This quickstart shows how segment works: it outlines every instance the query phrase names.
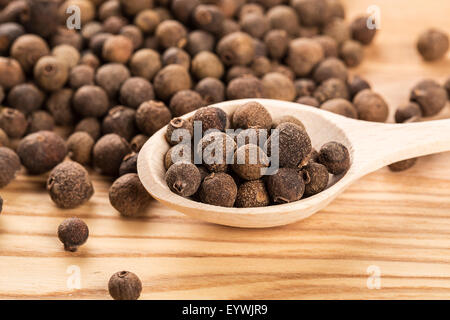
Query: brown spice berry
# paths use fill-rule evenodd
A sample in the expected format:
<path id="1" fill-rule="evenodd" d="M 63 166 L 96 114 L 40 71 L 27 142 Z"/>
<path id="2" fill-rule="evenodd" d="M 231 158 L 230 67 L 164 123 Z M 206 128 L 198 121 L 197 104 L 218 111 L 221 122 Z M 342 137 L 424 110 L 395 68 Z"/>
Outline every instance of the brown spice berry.
<path id="1" fill-rule="evenodd" d="M 318 160 L 320 164 L 324 165 L 331 174 L 338 175 L 347 172 L 350 167 L 350 157 L 348 149 L 342 144 L 337 142 L 329 142 L 320 148 L 319 156 Z"/>
<path id="2" fill-rule="evenodd" d="M 120 29 L 120 34 L 128 38 L 132 41 L 134 50 L 135 50 L 141 47 L 144 41 L 142 31 L 137 27 L 133 25 L 126 25 Z"/>
<path id="3" fill-rule="evenodd" d="M 138 153 L 133 152 L 124 157 L 124 158 L 119 169 L 119 176 L 122 176 L 126 174 L 133 173 L 137 173 L 137 167 Z"/>
<path id="4" fill-rule="evenodd" d="M 286 5 L 280 5 L 270 8 L 267 12 L 267 17 L 270 23 L 270 29 L 276 29 L 283 30 L 292 36 L 297 36 L 299 31 L 299 21 L 298 16 L 293 8 Z"/>
<path id="5" fill-rule="evenodd" d="M 324 24 L 328 20 L 330 16 L 330 12 L 328 6 L 327 0 L 294 0 L 291 4 L 296 10 L 299 16 L 301 23 L 306 26 L 320 26 Z"/>
<path id="6" fill-rule="evenodd" d="M 11 108 L 17 109 L 26 114 L 28 114 L 40 108 L 44 101 L 45 96 L 36 86 L 30 83 L 24 83 L 13 87 L 10 91 L 7 98 L 8 104 Z"/>
<path id="7" fill-rule="evenodd" d="M 373 40 L 376 34 L 377 30 L 376 28 L 369 29 L 368 26 L 368 20 L 372 18 L 364 14 L 364 16 L 360 16 L 354 19 L 351 24 L 350 26 L 351 34 L 352 38 L 357 41 L 364 45 L 369 45 Z"/>
<path id="8" fill-rule="evenodd" d="M 10 141 L 8 136 L 3 129 L 0 128 L 0 147 L 9 147 L 10 143 Z"/>
<path id="9" fill-rule="evenodd" d="M 238 148 L 245 145 L 250 144 L 255 144 L 255 145 L 263 147 L 264 146 L 270 132 L 269 132 L 264 129 L 257 129 L 249 128 L 251 129 L 240 130 L 240 132 L 235 136 L 235 140 Z"/>
<path id="10" fill-rule="evenodd" d="M 239 208 L 243 208 L 262 207 L 268 206 L 270 203 L 270 199 L 264 183 L 262 180 L 256 180 L 252 181 L 248 181 L 240 185 L 238 189 L 236 201 L 235 205 Z"/>
<path id="11" fill-rule="evenodd" d="M 332 78 L 336 78 L 346 82 L 348 76 L 348 72 L 347 68 L 344 63 L 340 60 L 334 57 L 323 60 L 317 67 L 314 72 L 313 77 L 317 83 L 321 83 L 327 80 Z"/>
<path id="12" fill-rule="evenodd" d="M 104 21 L 105 20 L 111 16 L 117 16 L 121 15 L 121 5 L 120 1 L 116 0 L 108 0 L 104 2 L 98 7 L 98 17 L 100 21 Z"/>
<path id="13" fill-rule="evenodd" d="M 358 75 L 354 75 L 348 79 L 347 83 L 350 95 L 353 98 L 361 91 L 365 89 L 371 89 L 371 85 L 364 79 Z"/>
<path id="14" fill-rule="evenodd" d="M 192 150 L 189 144 L 187 144 L 181 143 L 183 144 L 178 144 L 169 149 L 166 153 L 164 159 L 164 166 L 167 171 L 174 163 L 182 162 L 191 163 L 192 163 L 193 157 Z"/>
<path id="15" fill-rule="evenodd" d="M 10 56 L 15 59 L 21 64 L 23 70 L 27 73 L 31 71 L 36 63 L 40 58 L 49 54 L 49 48 L 45 40 L 37 35 L 29 34 L 25 34 L 16 39 L 11 48 Z"/>
<path id="16" fill-rule="evenodd" d="M 142 184 L 137 174 L 135 173 L 130 173 L 122 176 L 113 183 L 109 190 L 109 199 L 111 204 L 122 216 L 131 217 L 135 217 L 144 213 L 151 200 L 151 197 Z"/>
<path id="17" fill-rule="evenodd" d="M 189 70 L 191 63 L 191 58 L 187 52 L 182 49 L 176 47 L 172 47 L 165 50 L 162 56 L 162 62 L 164 66 L 166 66 L 172 64 L 177 64 L 182 66 Z"/>
<path id="18" fill-rule="evenodd" d="M 108 289 L 111 296 L 114 300 L 137 300 L 141 294 L 142 288 L 142 284 L 138 277 L 133 273 L 126 271 L 122 271 L 114 274 L 110 279 L 108 285 Z"/>
<path id="19" fill-rule="evenodd" d="M 133 76 L 137 76 L 142 77 L 150 81 L 153 79 L 153 78 L 162 67 L 161 61 L 159 53 L 154 50 L 150 49 L 142 49 L 135 52 L 131 58 L 130 63 L 129 62 L 131 72 Z"/>
<path id="20" fill-rule="evenodd" d="M 120 99 L 123 104 L 132 108 L 136 109 L 143 103 L 150 100 L 153 100 L 155 96 L 154 95 L 153 87 L 149 81 L 143 78 L 136 77 L 132 77 L 125 81 L 122 86 L 120 90 Z"/>
<path id="21" fill-rule="evenodd" d="M 150 34 L 154 32 L 160 22 L 160 18 L 157 12 L 153 10 L 149 9 L 142 11 L 137 14 L 134 20 L 134 23 L 143 33 Z"/>
<path id="22" fill-rule="evenodd" d="M 247 33 L 253 37 L 258 39 L 263 37 L 270 28 L 270 21 L 266 16 L 262 16 L 258 14 L 247 14 L 241 19 L 240 24 L 242 31 Z"/>
<path id="23" fill-rule="evenodd" d="M 67 142 L 68 155 L 70 159 L 83 165 L 89 165 L 91 162 L 91 156 L 93 147 L 95 143 L 94 139 L 86 132 L 75 132 L 67 139 L 66 144 Z"/>
<path id="24" fill-rule="evenodd" d="M 164 103 L 152 100 L 143 103 L 136 112 L 136 123 L 140 131 L 145 134 L 149 136 L 153 135 L 157 131 L 169 123 L 172 117 L 170 111 Z"/>
<path id="25" fill-rule="evenodd" d="M 444 87 L 435 81 L 427 79 L 420 82 L 413 88 L 411 93 L 410 100 L 419 104 L 425 117 L 433 116 L 437 114 L 445 107 L 447 100 L 447 93 Z"/>
<path id="26" fill-rule="evenodd" d="M 304 130 L 306 130 L 304 125 L 301 120 L 293 116 L 287 115 L 286 115 L 279 117 L 275 118 L 272 125 L 272 129 L 274 129 L 276 128 L 283 123 L 290 122 L 288 123 L 293 123 L 295 124 Z"/>
<path id="27" fill-rule="evenodd" d="M 239 77 L 230 81 L 227 87 L 226 94 L 229 100 L 241 99 L 252 98 L 264 98 L 264 87 L 261 80 L 256 77 L 249 75 L 245 75 L 240 77 Z"/>
<path id="28" fill-rule="evenodd" d="M 83 86 L 88 85 L 94 85 L 95 70 L 91 67 L 87 65 L 79 65 L 72 68 L 69 75 L 69 83 L 70 87 L 76 90 L 77 89 Z"/>
<path id="29" fill-rule="evenodd" d="M 207 77 L 199 81 L 195 87 L 195 91 L 200 94 L 204 101 L 206 105 L 217 103 L 225 100 L 225 87 L 222 81 L 221 82 L 219 79 Z"/>
<path id="30" fill-rule="evenodd" d="M 248 67 L 240 66 L 234 66 L 230 68 L 227 70 L 226 80 L 228 83 L 235 79 L 236 79 L 243 76 L 248 76 L 253 75 L 254 77 L 254 73 L 252 69 Z"/>
<path id="31" fill-rule="evenodd" d="M 269 160 L 267 156 L 261 148 L 254 144 L 247 144 L 237 149 L 234 156 L 234 162 L 232 166 L 233 171 L 241 178 L 247 180 L 256 180 L 261 178 L 265 173 L 266 169 L 269 165 Z"/>
<path id="32" fill-rule="evenodd" d="M 226 65 L 245 65 L 249 64 L 252 60 L 254 56 L 255 52 L 254 44 L 252 38 L 248 34 L 241 32 L 234 32 L 223 37 L 219 42 L 217 46 L 217 52 L 222 61 Z"/>
<path id="33" fill-rule="evenodd" d="M 275 99 L 289 101 L 293 101 L 296 95 L 296 90 L 293 81 L 284 75 L 276 72 L 266 73 L 262 79 L 263 84 L 264 88 L 265 97 L 271 99 Z"/>
<path id="34" fill-rule="evenodd" d="M 173 95 L 179 91 L 186 90 L 190 89 L 192 84 L 190 76 L 187 70 L 183 66 L 179 65 L 172 64 L 165 67 L 158 72 L 155 77 L 153 83 L 156 94 L 159 98 L 166 101 L 170 99 Z"/>
<path id="35" fill-rule="evenodd" d="M 302 169 L 302 172 L 305 183 L 305 189 L 304 196 L 307 197 L 315 195 L 325 190 L 328 184 L 329 178 L 329 174 L 326 167 L 320 164 L 313 162 L 309 162 L 307 166 Z"/>
<path id="36" fill-rule="evenodd" d="M 171 3 L 171 11 L 177 20 L 181 22 L 186 25 L 190 22 L 192 14 L 195 8 L 200 4 L 199 0 L 173 0 Z"/>
<path id="37" fill-rule="evenodd" d="M 396 110 L 395 115 L 395 119 L 396 123 L 414 122 L 419 120 L 422 116 L 422 111 L 420 107 L 417 103 L 411 102 L 401 106 Z"/>
<path id="38" fill-rule="evenodd" d="M 316 98 L 308 96 L 304 96 L 297 99 L 296 102 L 297 103 L 309 106 L 315 107 L 319 107 L 320 105 L 320 103 Z"/>
<path id="39" fill-rule="evenodd" d="M 78 163 L 70 161 L 66 161 L 55 167 L 51 172 L 47 181 L 47 189 L 51 198 L 59 208 L 70 209 L 78 207 L 88 201 L 94 193 L 94 189 L 88 173 L 86 169 Z"/>
<path id="40" fill-rule="evenodd" d="M 64 44 L 57 46 L 52 49 L 52 55 L 61 60 L 66 64 L 69 69 L 72 68 L 77 65 L 80 59 L 80 52 L 74 47 L 70 45 Z"/>
<path id="41" fill-rule="evenodd" d="M 122 9 L 127 15 L 132 16 L 136 15 L 137 14 L 143 10 L 152 8 L 153 6 L 153 0 L 120 0 L 120 4 Z"/>
<path id="42" fill-rule="evenodd" d="M 7 134 L 9 138 L 21 138 L 26 132 L 28 125 L 27 121 L 24 114 L 18 110 L 13 109 L 9 108 L 3 108 L 0 112 L 0 128 Z"/>
<path id="43" fill-rule="evenodd" d="M 130 145 L 131 145 L 131 149 L 135 152 L 139 152 L 142 148 L 149 138 L 150 137 L 142 134 L 138 134 L 132 139 Z"/>
<path id="44" fill-rule="evenodd" d="M 213 36 L 209 33 L 201 30 L 194 30 L 188 34 L 188 41 L 186 47 L 186 51 L 190 53 L 191 56 L 195 56 L 198 53 L 202 51 L 213 51 L 214 49 L 215 40 Z"/>
<path id="45" fill-rule="evenodd" d="M 106 60 L 111 62 L 122 63 L 126 63 L 130 58 L 133 52 L 134 47 L 132 41 L 128 38 L 122 35 L 118 35 L 107 38 L 105 42 L 102 49 L 102 57 Z"/>
<path id="46" fill-rule="evenodd" d="M 187 41 L 187 33 L 186 29 L 182 24 L 175 20 L 167 20 L 160 23 L 157 27 L 155 33 L 156 36 L 160 45 L 165 48 L 173 47 L 177 47 L 182 48 L 186 45 Z"/>
<path id="47" fill-rule="evenodd" d="M 339 98 L 335 98 L 337 99 L 332 99 L 327 101 L 320 106 L 321 109 L 324 110 L 344 116 L 349 118 L 356 119 L 358 118 L 358 114 L 357 111 L 351 102 L 345 99 Z"/>
<path id="48" fill-rule="evenodd" d="M 171 145 L 175 145 L 183 141 L 183 138 L 185 134 L 189 134 L 192 139 L 193 135 L 193 125 L 191 121 L 190 120 L 184 119 L 178 117 L 172 119 L 167 126 L 166 135 L 165 133 L 166 141 Z M 177 130 L 181 130 L 177 132 L 176 132 L 174 136 L 174 132 Z M 182 130 L 187 130 L 185 131 L 181 131 Z"/>
<path id="49" fill-rule="evenodd" d="M 395 172 L 399 172 L 407 170 L 413 167 L 417 162 L 418 158 L 411 158 L 413 159 L 409 159 L 394 163 L 388 166 L 391 171 Z"/>
<path id="50" fill-rule="evenodd" d="M 115 98 L 121 87 L 124 82 L 130 77 L 130 73 L 128 69 L 124 65 L 117 63 L 103 64 L 97 71 L 95 78 L 97 85 L 104 89 L 107 93 L 110 98 Z"/>
<path id="51" fill-rule="evenodd" d="M 420 35 L 417 45 L 418 50 L 424 59 L 428 61 L 432 61 L 437 60 L 445 56 L 449 48 L 449 39 L 448 35 L 444 32 L 436 29 L 429 29 Z"/>
<path id="52" fill-rule="evenodd" d="M 135 118 L 136 110 L 122 106 L 117 106 L 108 111 L 107 115 L 103 120 L 102 127 L 102 131 L 104 134 L 113 133 L 117 134 L 122 137 L 129 141 L 136 133 Z"/>
<path id="53" fill-rule="evenodd" d="M 51 36 L 50 43 L 51 47 L 54 47 L 63 44 L 67 44 L 72 46 L 81 51 L 83 46 L 83 39 L 80 33 L 75 30 L 68 29 L 66 26 L 60 26 L 57 30 L 55 34 Z"/>
<path id="54" fill-rule="evenodd" d="M 49 56 L 44 56 L 38 60 L 34 68 L 34 76 L 35 80 L 39 86 L 45 90 L 50 91 L 55 91 L 61 89 L 67 81 L 69 75 L 68 70 L 68 66 L 61 60 L 55 57 Z"/>
<path id="55" fill-rule="evenodd" d="M 171 98 L 169 107 L 173 115 L 178 117 L 203 107 L 205 103 L 200 95 L 196 92 L 192 90 L 182 90 L 178 92 Z"/>
<path id="56" fill-rule="evenodd" d="M 237 194 L 237 187 L 235 182 L 233 178 L 229 175 L 225 173 L 212 173 L 204 179 L 200 187 L 199 194 L 201 201 L 207 204 L 216 206 L 229 207 L 233 207 L 236 200 Z"/>
<path id="57" fill-rule="evenodd" d="M 335 40 L 338 44 L 339 45 L 346 41 L 351 39 L 351 34 L 350 27 L 346 21 L 344 19 L 340 18 L 335 18 L 326 24 L 323 29 L 323 34 L 329 36 Z"/>
<path id="58" fill-rule="evenodd" d="M 310 96 L 312 96 L 316 88 L 315 82 L 313 80 L 305 78 L 295 80 L 294 84 L 296 91 L 296 93 L 297 97 Z"/>
<path id="59" fill-rule="evenodd" d="M 53 131 L 55 124 L 53 117 L 47 112 L 45 111 L 40 110 L 34 112 L 29 116 L 28 121 L 29 122 L 28 127 L 28 133 L 32 133 L 40 131 Z"/>
<path id="60" fill-rule="evenodd" d="M 3 207 L 3 200 L 1 196 L 0 197 L 0 214 L 1 214 Z"/>
<path id="61" fill-rule="evenodd" d="M 216 34 L 220 32 L 222 28 L 222 24 L 224 20 L 224 16 L 220 8 L 215 5 L 203 4 L 199 4 L 201 5 L 196 6 L 192 13 L 192 19 L 195 25 L 200 29 Z"/>
<path id="62" fill-rule="evenodd" d="M 352 102 L 357 110 L 359 117 L 359 119 L 367 121 L 381 122 L 385 122 L 388 116 L 389 110 L 388 106 L 384 99 L 378 94 L 369 89 L 365 89 L 357 94 Z"/>
<path id="63" fill-rule="evenodd" d="M 108 111 L 109 107 L 109 101 L 107 93 L 101 87 L 97 86 L 88 85 L 80 88 L 75 92 L 73 99 L 73 107 L 76 112 L 84 117 L 99 117 L 103 115 Z"/>
<path id="64" fill-rule="evenodd" d="M 345 62 L 348 67 L 355 67 L 359 65 L 362 61 L 364 57 L 364 53 L 362 45 L 358 42 L 353 40 L 347 40 L 341 44 L 339 54 L 341 59 Z"/>
<path id="65" fill-rule="evenodd" d="M 268 176 L 267 181 L 267 189 L 270 196 L 272 200 L 275 204 L 281 204 L 288 203 L 300 200 L 304 194 L 305 188 L 305 184 L 303 180 L 301 172 L 297 169 L 289 168 L 280 168 L 276 174 Z"/>
<path id="66" fill-rule="evenodd" d="M 249 102 L 237 107 L 232 117 L 232 123 L 235 128 L 249 129 L 250 128 L 257 128 L 270 130 L 272 123 L 272 118 L 270 114 L 264 106 L 257 102 Z"/>
<path id="67" fill-rule="evenodd" d="M 128 20 L 126 18 L 119 16 L 114 16 L 107 18 L 103 23 L 103 31 L 109 33 L 114 34 L 118 34 L 120 31 L 120 29 L 128 24 Z"/>
<path id="68" fill-rule="evenodd" d="M 221 109 L 213 107 L 202 107 L 196 111 L 194 115 L 192 120 L 195 125 L 195 122 L 200 122 L 202 126 L 202 134 L 210 130 L 214 130 L 225 131 L 229 125 L 229 121 L 226 113 Z"/>
<path id="69" fill-rule="evenodd" d="M 89 44 L 89 48 L 93 53 L 99 57 L 102 57 L 103 48 L 106 41 L 107 40 L 113 36 L 112 34 L 108 33 L 101 32 L 96 34 L 90 39 Z"/>
<path id="70" fill-rule="evenodd" d="M 0 147 L 0 188 L 7 186 L 15 177 L 17 173 L 20 169 L 21 165 L 19 157 L 14 151 L 6 147 Z"/>
<path id="71" fill-rule="evenodd" d="M 9 58 L 4 57 L 0 57 L 0 86 L 7 90 L 15 86 L 24 82 L 25 80 L 25 76 L 21 67 L 17 60 Z"/>
<path id="72" fill-rule="evenodd" d="M 267 32 L 264 38 L 264 43 L 265 43 L 270 57 L 277 60 L 283 58 L 286 54 L 289 43 L 289 38 L 288 34 L 285 30 L 275 29 Z"/>
<path id="73" fill-rule="evenodd" d="M 314 97 L 320 102 L 318 103 L 323 103 L 329 100 L 339 98 L 345 99 L 349 99 L 349 95 L 348 88 L 345 82 L 337 78 L 332 78 L 325 81 L 318 87 L 314 93 Z"/>
<path id="74" fill-rule="evenodd" d="M 279 162 L 279 167 L 285 167 L 296 168 L 311 153 L 312 147 L 310 138 L 303 128 L 293 123 L 286 122 L 279 125 L 269 138 L 266 144 L 266 151 L 269 156 L 274 156 L 276 155 L 271 153 L 274 151 L 278 152 Z M 276 142 L 278 137 L 278 143 Z"/>
<path id="75" fill-rule="evenodd" d="M 338 56 L 338 45 L 336 41 L 336 40 L 329 36 L 323 35 L 319 36 L 314 37 L 314 40 L 318 42 L 322 47 L 324 54 L 325 58 L 336 57 Z"/>
<path id="76" fill-rule="evenodd" d="M 260 15 L 264 15 L 265 8 L 260 5 L 261 4 L 253 3 L 244 3 L 239 9 L 239 19 L 243 19 L 245 15 L 255 13 Z"/>
<path id="77" fill-rule="evenodd" d="M 18 146 L 17 151 L 22 163 L 26 168 L 30 174 L 41 174 L 50 170 L 63 161 L 67 153 L 67 150 L 65 142 L 60 136 L 55 133 L 48 131 L 42 131 L 28 135 L 22 139 Z"/>
<path id="78" fill-rule="evenodd" d="M 193 58 L 192 63 L 191 71 L 197 79 L 201 80 L 207 77 L 211 77 L 215 78 L 220 79 L 224 73 L 224 67 L 222 63 L 218 57 L 214 53 L 206 51 L 202 51 Z"/>
<path id="79" fill-rule="evenodd" d="M 445 82 L 444 86 L 447 92 L 448 98 L 450 101 L 450 76 L 446 82 Z"/>
<path id="80" fill-rule="evenodd" d="M 5 55 L 10 49 L 10 47 L 14 41 L 25 33 L 25 30 L 23 26 L 17 23 L 13 22 L 5 22 L 7 23 L 2 23 L 0 26 L 0 38 L 2 39 L 0 42 L 0 54 Z"/>
<path id="81" fill-rule="evenodd" d="M 60 89 L 62 90 L 55 91 L 51 93 L 46 103 L 48 111 L 52 114 L 56 124 L 65 126 L 73 124 L 74 119 L 74 113 L 72 109 L 72 104 L 73 90 L 69 89 Z"/>
<path id="82" fill-rule="evenodd" d="M 91 117 L 89 118 L 85 118 L 79 122 L 76 126 L 74 131 L 77 132 L 85 132 L 89 134 L 94 140 L 95 142 L 100 137 L 101 133 L 101 126 L 99 120 L 96 118 Z"/>
<path id="83" fill-rule="evenodd" d="M 228 164 L 233 163 L 233 159 L 236 147 L 236 144 L 233 138 L 222 132 L 216 131 L 207 134 L 198 142 L 196 153 L 202 156 L 203 164 L 209 171 L 214 172 L 226 172 L 228 168 Z"/>
<path id="84" fill-rule="evenodd" d="M 321 62 L 324 58 L 324 52 L 321 45 L 314 40 L 306 38 L 298 38 L 290 42 L 286 62 L 291 68 L 295 73 L 298 77 L 303 77 L 309 74 L 317 64 Z"/>
<path id="85" fill-rule="evenodd" d="M 100 66 L 100 61 L 98 57 L 96 55 L 89 51 L 85 51 L 81 56 L 79 64 L 81 65 L 85 65 L 89 66 L 95 70 Z"/>
<path id="86" fill-rule="evenodd" d="M 107 134 L 98 140 L 93 149 L 93 161 L 94 167 L 98 168 L 104 175 L 117 176 L 119 172 L 120 165 L 124 157 L 131 152 L 131 148 L 127 141 L 123 138 L 116 134 Z"/>
<path id="87" fill-rule="evenodd" d="M 188 197 L 194 195 L 197 191 L 200 186 L 201 182 L 201 177 L 200 173 L 198 169 L 194 164 L 185 162 L 177 162 L 170 167 L 166 173 L 165 177 L 167 185 L 171 191 L 179 195 L 184 197 Z"/>
<path id="88" fill-rule="evenodd" d="M 78 247 L 84 244 L 87 240 L 89 236 L 89 231 L 88 227 L 84 221 L 78 218 L 70 218 L 65 220 L 59 225 L 58 230 L 58 237 L 63 244 L 66 251 L 74 252 L 77 251 Z"/>

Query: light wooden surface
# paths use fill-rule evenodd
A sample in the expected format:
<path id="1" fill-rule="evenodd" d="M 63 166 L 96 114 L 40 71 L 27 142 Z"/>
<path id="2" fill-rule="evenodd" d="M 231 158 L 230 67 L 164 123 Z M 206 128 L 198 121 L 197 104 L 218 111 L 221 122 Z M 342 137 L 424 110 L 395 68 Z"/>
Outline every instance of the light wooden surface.
<path id="1" fill-rule="evenodd" d="M 122 269 L 136 272 L 144 283 L 143 299 L 281 299 L 450 298 L 450 153 L 421 158 L 415 168 L 403 173 L 395 174 L 383 169 L 358 181 L 326 208 L 309 219 L 289 226 L 264 230 L 243 230 L 207 224 L 184 216 L 154 202 L 146 217 L 138 220 L 123 219 L 109 206 L 107 190 L 111 180 L 94 175 L 96 194 L 89 204 L 75 210 L 65 211 L 56 209 L 44 190 L 45 177 L 21 177 L 0 192 L 5 200 L 4 211 L 0 217 L 0 298 L 107 299 L 107 283 L 111 274 Z M 450 72 L 450 59 L 431 65 L 422 63 L 414 48 L 414 42 L 419 30 L 435 25 L 450 32 L 450 2 L 443 0 L 424 1 L 418 0 L 352 0 L 347 2 L 350 18 L 371 4 L 381 5 L 382 29 L 373 46 L 367 49 L 367 58 L 358 71 L 371 80 L 375 89 L 385 95 L 392 107 L 407 100 L 409 88 L 424 76 L 443 80 Z M 86 245 L 76 254 L 65 253 L 56 236 L 57 226 L 65 217 L 79 216 L 89 224 L 91 235 Z M 81 290 L 67 288 L 69 266 L 78 266 L 81 273 Z M 369 278 L 368 270 L 381 272 L 380 289 L 375 289 L 377 281 Z M 439 116 L 449 117 L 448 109 Z"/>

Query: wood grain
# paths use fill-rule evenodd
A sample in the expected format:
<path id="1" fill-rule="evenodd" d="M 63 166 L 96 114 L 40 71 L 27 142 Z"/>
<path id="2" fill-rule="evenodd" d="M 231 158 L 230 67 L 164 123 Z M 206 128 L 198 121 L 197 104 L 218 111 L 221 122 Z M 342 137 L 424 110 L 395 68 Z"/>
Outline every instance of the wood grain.
<path id="1" fill-rule="evenodd" d="M 69 299 L 108 299 L 107 282 L 112 273 L 124 269 L 137 273 L 144 283 L 143 299 L 388 299 L 411 298 L 415 299 L 450 298 L 450 153 L 421 158 L 415 168 L 403 173 L 395 174 L 383 169 L 360 180 L 321 212 L 306 220 L 289 226 L 264 230 L 243 230 L 218 226 L 191 219 L 154 202 L 145 217 L 133 220 L 123 219 L 110 207 L 107 194 L 111 179 L 93 175 L 96 194 L 90 203 L 75 210 L 63 211 L 55 207 L 44 190 L 45 177 L 27 177 L 22 175 L 8 187 L 0 191 L 5 203 L 0 225 L 0 299 L 30 298 Z M 424 64 L 417 55 L 414 46 L 417 33 L 428 26 L 438 26 L 450 32 L 450 2 L 443 0 L 428 2 L 417 0 L 347 0 L 350 19 L 373 3 L 381 7 L 382 27 L 374 45 L 368 48 L 366 61 L 356 71 L 370 79 L 376 90 L 385 95 L 393 110 L 399 104 L 407 101 L 410 87 L 424 76 L 442 80 L 450 74 L 450 58 L 434 64 Z M 76 216 L 86 219 L 92 234 L 86 244 L 75 255 L 64 252 L 56 236 L 57 226 L 65 217 Z M 81 290 L 67 289 L 67 267 L 77 265 L 81 271 Z M 381 289 L 369 289 L 367 268 L 375 265 L 381 272 Z M 450 114 L 447 109 L 439 117 L 446 117 Z"/>

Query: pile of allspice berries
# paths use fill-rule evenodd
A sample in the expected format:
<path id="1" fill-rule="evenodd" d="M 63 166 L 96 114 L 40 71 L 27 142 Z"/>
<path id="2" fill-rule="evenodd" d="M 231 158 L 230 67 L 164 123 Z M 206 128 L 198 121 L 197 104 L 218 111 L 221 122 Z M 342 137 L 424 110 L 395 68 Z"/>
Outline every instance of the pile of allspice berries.
<path id="1" fill-rule="evenodd" d="M 375 37 L 377 30 L 368 28 L 367 18 L 364 14 L 349 21 L 340 0 L 40 0 L 0 0 L 0 188 L 7 186 L 22 168 L 30 175 L 48 174 L 47 189 L 51 198 L 58 207 L 69 209 L 80 206 L 92 197 L 94 190 L 87 167 L 91 167 L 103 174 L 117 178 L 110 190 L 110 203 L 124 216 L 133 217 L 141 213 L 150 200 L 136 173 L 136 162 L 139 151 L 148 138 L 175 118 L 220 101 L 245 98 L 268 98 L 299 102 L 349 117 L 382 122 L 388 119 L 388 107 L 381 95 L 373 91 L 365 79 L 348 71 L 362 62 L 365 48 Z M 412 89 L 410 102 L 396 111 L 396 122 L 418 121 L 421 117 L 433 116 L 443 109 L 450 95 L 450 78 L 444 86 L 432 80 L 423 80 Z M 448 35 L 433 28 L 420 35 L 417 44 L 418 52 L 429 62 L 446 56 L 449 45 Z M 73 250 L 87 239 L 87 228 L 62 228 L 60 237 L 67 249 Z M 402 170 L 414 165 L 414 159 L 390 166 L 392 170 Z M 70 233 L 80 229 L 80 233 L 72 237 Z M 4 202 L 0 196 L 0 212 Z M 66 223 L 80 224 L 79 220 Z"/>

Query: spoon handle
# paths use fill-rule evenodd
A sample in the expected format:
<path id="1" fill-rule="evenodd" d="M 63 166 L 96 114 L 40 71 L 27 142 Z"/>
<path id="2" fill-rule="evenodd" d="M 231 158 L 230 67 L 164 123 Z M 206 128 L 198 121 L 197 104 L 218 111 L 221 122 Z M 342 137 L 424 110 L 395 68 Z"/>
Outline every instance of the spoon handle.
<path id="1" fill-rule="evenodd" d="M 450 151 L 450 120 L 438 120 L 432 121 L 403 124 L 372 124 L 358 122 L 358 124 L 354 125 L 348 134 L 351 141 L 353 141 L 354 153 L 354 162 L 357 162 L 362 174 L 366 174 L 372 172 L 392 163 L 412 158 L 448 151 Z"/>

